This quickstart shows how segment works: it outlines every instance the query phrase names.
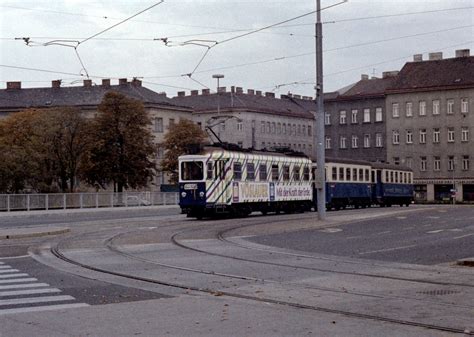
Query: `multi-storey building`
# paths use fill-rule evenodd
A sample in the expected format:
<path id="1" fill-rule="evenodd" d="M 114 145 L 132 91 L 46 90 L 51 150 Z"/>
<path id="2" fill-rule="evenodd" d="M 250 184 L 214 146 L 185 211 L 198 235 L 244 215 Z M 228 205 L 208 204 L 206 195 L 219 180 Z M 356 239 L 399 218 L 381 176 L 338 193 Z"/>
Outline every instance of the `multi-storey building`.
<path id="1" fill-rule="evenodd" d="M 362 75 L 361 80 L 334 93 L 325 95 L 325 144 L 327 157 L 361 159 L 384 162 L 387 160 L 386 145 L 386 130 L 385 126 L 386 118 L 385 93 L 386 88 L 393 84 L 398 71 L 383 72 L 383 78 L 373 78 L 369 79 L 368 75 Z"/>
<path id="2" fill-rule="evenodd" d="M 456 192 L 455 198 L 459 201 L 474 201 L 474 144 L 473 140 L 474 124 L 474 57 L 470 56 L 469 50 L 457 50 L 455 58 L 443 59 L 442 53 L 431 53 L 428 60 L 423 60 L 422 55 L 415 55 L 413 62 L 409 62 L 402 68 L 393 85 L 386 90 L 387 122 L 387 160 L 393 163 L 407 165 L 413 169 L 416 187 L 416 198 L 420 200 L 449 200 L 452 193 Z"/>
<path id="3" fill-rule="evenodd" d="M 307 108 L 306 103 L 314 104 L 310 97 L 303 97 L 296 95 L 283 95 L 278 99 L 274 93 L 264 93 L 250 89 L 245 92 L 239 87 L 232 87 L 228 92 L 225 87 L 220 87 L 217 93 L 211 93 L 209 89 L 204 89 L 201 93 L 195 89 L 188 95 L 184 92 L 179 92 L 177 97 L 172 98 L 173 103 L 183 106 L 190 106 L 193 110 L 193 119 L 204 128 L 211 128 L 221 141 L 237 144 L 244 148 L 267 149 L 282 147 L 287 147 L 313 156 L 314 124 L 314 114 Z"/>

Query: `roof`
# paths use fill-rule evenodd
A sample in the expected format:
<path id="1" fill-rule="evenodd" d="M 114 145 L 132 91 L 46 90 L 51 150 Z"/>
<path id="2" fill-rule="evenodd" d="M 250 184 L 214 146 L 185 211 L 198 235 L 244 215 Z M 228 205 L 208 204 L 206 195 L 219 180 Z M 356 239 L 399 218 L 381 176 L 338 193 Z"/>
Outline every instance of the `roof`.
<path id="1" fill-rule="evenodd" d="M 100 104 L 104 96 L 107 92 L 114 91 L 138 100 L 142 102 L 146 105 L 155 105 L 180 108 L 174 104 L 170 98 L 167 98 L 165 94 L 160 94 L 141 86 L 130 83 L 106 86 L 101 85 L 73 87 L 63 87 L 55 88 L 51 87 L 43 88 L 34 88 L 6 89 L 0 90 L 0 109 L 13 109 L 34 107 L 38 108 L 64 106 L 96 106 Z"/>
<path id="2" fill-rule="evenodd" d="M 240 112 L 242 111 L 263 113 L 305 118 L 314 118 L 311 112 L 302 104 L 299 103 L 305 100 L 294 99 L 286 96 L 279 98 L 253 94 L 225 92 L 217 94 L 207 94 L 173 97 L 172 102 L 178 105 L 190 107 L 194 109 L 194 113 L 216 112 L 218 104 L 221 112 Z M 314 103 L 315 101 L 306 101 Z"/>
<path id="3" fill-rule="evenodd" d="M 469 87 L 474 87 L 474 56 L 468 57 L 460 57 L 438 60 L 433 60 L 414 62 L 408 62 L 401 70 L 397 79 L 392 86 L 388 88 L 388 92 L 431 90 L 436 90 L 453 89 Z"/>
<path id="4" fill-rule="evenodd" d="M 396 80 L 396 76 L 387 76 L 389 77 L 381 78 L 363 79 L 347 87 L 341 89 L 337 91 L 339 95 L 328 98 L 327 100 L 341 100 L 354 99 L 373 98 L 384 97 L 386 89 L 393 85 Z"/>

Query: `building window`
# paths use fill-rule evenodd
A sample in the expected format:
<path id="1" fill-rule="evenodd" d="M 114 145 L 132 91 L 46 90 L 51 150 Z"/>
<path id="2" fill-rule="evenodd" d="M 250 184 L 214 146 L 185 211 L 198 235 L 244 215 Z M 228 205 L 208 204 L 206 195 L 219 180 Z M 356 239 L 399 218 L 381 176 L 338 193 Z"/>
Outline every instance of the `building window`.
<path id="1" fill-rule="evenodd" d="M 261 147 L 263 150 L 265 147 L 265 142 L 262 142 Z"/>
<path id="2" fill-rule="evenodd" d="M 273 122 L 271 124 L 271 132 L 273 135 L 276 131 L 276 124 L 277 123 Z"/>
<path id="3" fill-rule="evenodd" d="M 352 138 L 352 148 L 358 148 L 358 137 L 357 135 L 353 135 Z"/>
<path id="4" fill-rule="evenodd" d="M 455 165 L 455 160 L 454 156 L 448 156 L 448 171 L 454 171 Z"/>
<path id="5" fill-rule="evenodd" d="M 261 133 L 265 133 L 265 123 L 263 120 L 261 123 Z"/>
<path id="6" fill-rule="evenodd" d="M 448 142 L 454 142 L 455 140 L 455 133 L 454 128 L 448 128 Z"/>
<path id="7" fill-rule="evenodd" d="M 383 120 L 383 116 L 382 109 L 383 108 L 379 107 L 377 109 L 376 107 L 375 116 L 375 122 L 382 122 Z"/>
<path id="8" fill-rule="evenodd" d="M 468 113 L 468 98 L 462 98 L 461 101 L 461 113 Z"/>
<path id="9" fill-rule="evenodd" d="M 406 133 L 406 143 L 408 144 L 412 144 L 413 142 L 413 132 L 411 130 L 407 130 Z"/>
<path id="10" fill-rule="evenodd" d="M 427 160 L 425 156 L 421 156 L 423 157 L 420 157 L 420 171 L 426 171 L 427 169 Z"/>
<path id="11" fill-rule="evenodd" d="M 413 115 L 412 106 L 412 102 L 407 102 L 406 105 L 406 117 L 412 117 Z"/>
<path id="12" fill-rule="evenodd" d="M 331 125 L 331 114 L 327 112 L 325 112 L 325 125 Z"/>
<path id="13" fill-rule="evenodd" d="M 365 134 L 364 137 L 364 148 L 370 148 L 371 144 L 370 146 L 370 134 Z"/>
<path id="14" fill-rule="evenodd" d="M 406 166 L 410 168 L 414 167 L 413 166 L 413 158 L 411 157 L 407 157 L 406 160 Z"/>
<path id="15" fill-rule="evenodd" d="M 293 124 L 292 129 L 292 134 L 296 136 L 296 124 Z"/>
<path id="16" fill-rule="evenodd" d="M 358 110 L 352 110 L 351 113 L 351 123 L 356 124 L 359 122 L 357 120 Z"/>
<path id="17" fill-rule="evenodd" d="M 434 130 L 433 128 L 433 143 L 439 143 L 440 141 L 440 130 L 439 128 L 435 128 Z"/>
<path id="18" fill-rule="evenodd" d="M 306 136 L 306 125 L 303 125 L 302 128 L 302 132 L 303 136 Z"/>
<path id="19" fill-rule="evenodd" d="M 364 120 L 363 118 L 364 123 L 370 123 L 371 119 L 370 113 L 370 109 L 366 108 L 365 110 L 364 108 Z"/>
<path id="20" fill-rule="evenodd" d="M 326 136 L 325 139 L 325 149 L 331 149 L 331 138 Z"/>
<path id="21" fill-rule="evenodd" d="M 309 137 L 313 136 L 312 135 L 312 128 L 309 124 L 307 127 L 307 132 Z"/>
<path id="22" fill-rule="evenodd" d="M 419 134 L 419 143 L 421 144 L 425 144 L 426 142 L 426 129 L 420 129 Z"/>
<path id="23" fill-rule="evenodd" d="M 340 139 L 340 148 L 342 149 L 346 149 L 347 145 L 346 147 L 346 138 L 345 136 L 341 136 Z"/>
<path id="24" fill-rule="evenodd" d="M 467 171 L 469 170 L 470 164 L 469 156 L 468 155 L 464 155 L 462 161 L 462 170 Z"/>
<path id="25" fill-rule="evenodd" d="M 383 147 L 383 142 L 382 133 L 376 133 L 376 144 L 375 146 L 379 148 Z"/>
<path id="26" fill-rule="evenodd" d="M 469 128 L 467 127 L 462 127 L 461 132 L 461 141 L 464 142 L 468 142 L 469 140 Z"/>
<path id="27" fill-rule="evenodd" d="M 163 118 L 156 117 L 155 119 L 154 117 L 154 131 L 160 133 L 164 132 L 163 131 Z"/>
<path id="28" fill-rule="evenodd" d="M 454 112 L 454 100 L 452 99 L 448 99 L 447 102 L 447 114 L 453 114 Z"/>
<path id="29" fill-rule="evenodd" d="M 286 134 L 286 123 L 283 123 L 282 126 L 282 133 L 285 134 Z"/>
<path id="30" fill-rule="evenodd" d="M 277 134 L 281 134 L 281 123 L 277 123 Z"/>
<path id="31" fill-rule="evenodd" d="M 399 104 L 397 103 L 393 103 L 392 106 L 392 115 L 394 118 L 398 118 L 399 116 Z"/>
<path id="32" fill-rule="evenodd" d="M 340 124 L 345 124 L 347 123 L 346 116 L 346 112 L 347 111 L 344 110 L 340 111 L 340 113 L 339 120 Z"/>
<path id="33" fill-rule="evenodd" d="M 239 131 L 243 131 L 243 123 L 242 122 L 238 122 L 237 125 L 237 130 Z"/>
<path id="34" fill-rule="evenodd" d="M 400 135 L 398 130 L 394 130 L 393 132 L 392 130 L 392 143 L 395 144 L 399 144 L 400 140 Z"/>
<path id="35" fill-rule="evenodd" d="M 170 118 L 169 121 L 168 129 L 172 127 L 175 123 L 175 119 L 174 118 Z"/>
<path id="36" fill-rule="evenodd" d="M 400 165 L 400 158 L 398 157 L 394 157 L 393 160 L 394 165 Z"/>
<path id="37" fill-rule="evenodd" d="M 421 116 L 425 116 L 426 114 L 426 101 L 420 101 L 419 104 L 419 115 Z"/>
<path id="38" fill-rule="evenodd" d="M 433 109 L 432 111 L 433 115 L 439 115 L 440 113 L 440 101 L 438 100 L 433 100 L 432 105 L 433 103 Z"/>
<path id="39" fill-rule="evenodd" d="M 441 167 L 441 160 L 439 156 L 435 156 L 434 158 L 433 165 L 433 170 L 436 171 L 440 171 Z"/>
<path id="40" fill-rule="evenodd" d="M 268 133 L 268 135 L 271 131 L 271 124 L 272 123 L 268 122 L 266 124 L 266 133 Z"/>

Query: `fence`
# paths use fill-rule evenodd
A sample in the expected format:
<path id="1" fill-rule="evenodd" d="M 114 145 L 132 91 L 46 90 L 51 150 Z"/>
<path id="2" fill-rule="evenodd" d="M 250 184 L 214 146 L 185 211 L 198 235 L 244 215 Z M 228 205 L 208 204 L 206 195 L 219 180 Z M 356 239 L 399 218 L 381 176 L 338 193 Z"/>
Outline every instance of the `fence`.
<path id="1" fill-rule="evenodd" d="M 106 193 L 79 193 L 35 194 L 0 194 L 0 212 L 5 211 L 20 211 L 66 209 L 99 208 L 122 207 L 164 205 L 177 205 L 179 200 L 178 193 L 172 192 L 140 192 Z"/>

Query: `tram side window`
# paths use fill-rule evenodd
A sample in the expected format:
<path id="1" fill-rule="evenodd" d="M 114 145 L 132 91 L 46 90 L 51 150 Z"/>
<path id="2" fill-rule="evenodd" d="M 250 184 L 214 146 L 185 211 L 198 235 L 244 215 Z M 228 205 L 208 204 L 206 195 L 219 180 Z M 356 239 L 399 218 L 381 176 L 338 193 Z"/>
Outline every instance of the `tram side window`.
<path id="1" fill-rule="evenodd" d="M 365 179 L 366 181 L 370 181 L 370 174 L 369 169 L 365 169 Z"/>
<path id="2" fill-rule="evenodd" d="M 346 168 L 346 181 L 351 181 L 351 170 L 350 168 Z"/>
<path id="3" fill-rule="evenodd" d="M 394 172 L 392 171 L 390 171 L 390 182 L 393 183 L 394 181 Z"/>
<path id="4" fill-rule="evenodd" d="M 389 171 L 385 171 L 385 182 L 388 183 L 390 182 L 389 177 Z"/>
<path id="5" fill-rule="evenodd" d="M 355 168 L 353 168 L 352 174 L 354 182 L 355 181 L 359 180 L 358 179 L 357 173 L 357 169 Z"/>
<path id="6" fill-rule="evenodd" d="M 255 170 L 254 163 L 247 163 L 247 180 L 255 180 Z"/>
<path id="7" fill-rule="evenodd" d="M 267 179 L 267 168 L 266 164 L 260 164 L 259 167 L 259 180 L 262 181 L 266 181 Z"/>
<path id="8" fill-rule="evenodd" d="M 286 165 L 284 166 L 283 167 L 283 180 L 285 181 L 289 181 L 290 179 L 290 167 Z"/>
<path id="9" fill-rule="evenodd" d="M 299 181 L 300 179 L 300 166 L 294 166 L 294 179 L 295 181 Z"/>
<path id="10" fill-rule="evenodd" d="M 279 169 L 278 164 L 274 164 L 274 166 L 273 164 L 271 169 L 272 177 L 272 181 L 278 181 L 279 179 Z"/>
<path id="11" fill-rule="evenodd" d="M 337 169 L 336 167 L 332 167 L 332 179 L 333 181 L 337 181 Z"/>
<path id="12" fill-rule="evenodd" d="M 305 166 L 303 169 L 303 180 L 305 181 L 309 181 L 310 179 L 310 174 L 309 174 L 310 172 L 309 167 Z"/>
<path id="13" fill-rule="evenodd" d="M 363 181 L 364 175 L 363 169 L 359 169 L 359 181 Z"/>
<path id="14" fill-rule="evenodd" d="M 344 181 L 344 168 L 340 167 L 339 170 L 339 179 L 340 181 Z"/>
<path id="15" fill-rule="evenodd" d="M 234 180 L 241 180 L 242 176 L 242 167 L 241 163 L 237 162 L 236 161 L 233 165 L 234 176 Z"/>
<path id="16" fill-rule="evenodd" d="M 212 180 L 213 178 L 213 164 L 212 162 L 208 162 L 207 165 L 207 178 L 208 180 Z"/>

